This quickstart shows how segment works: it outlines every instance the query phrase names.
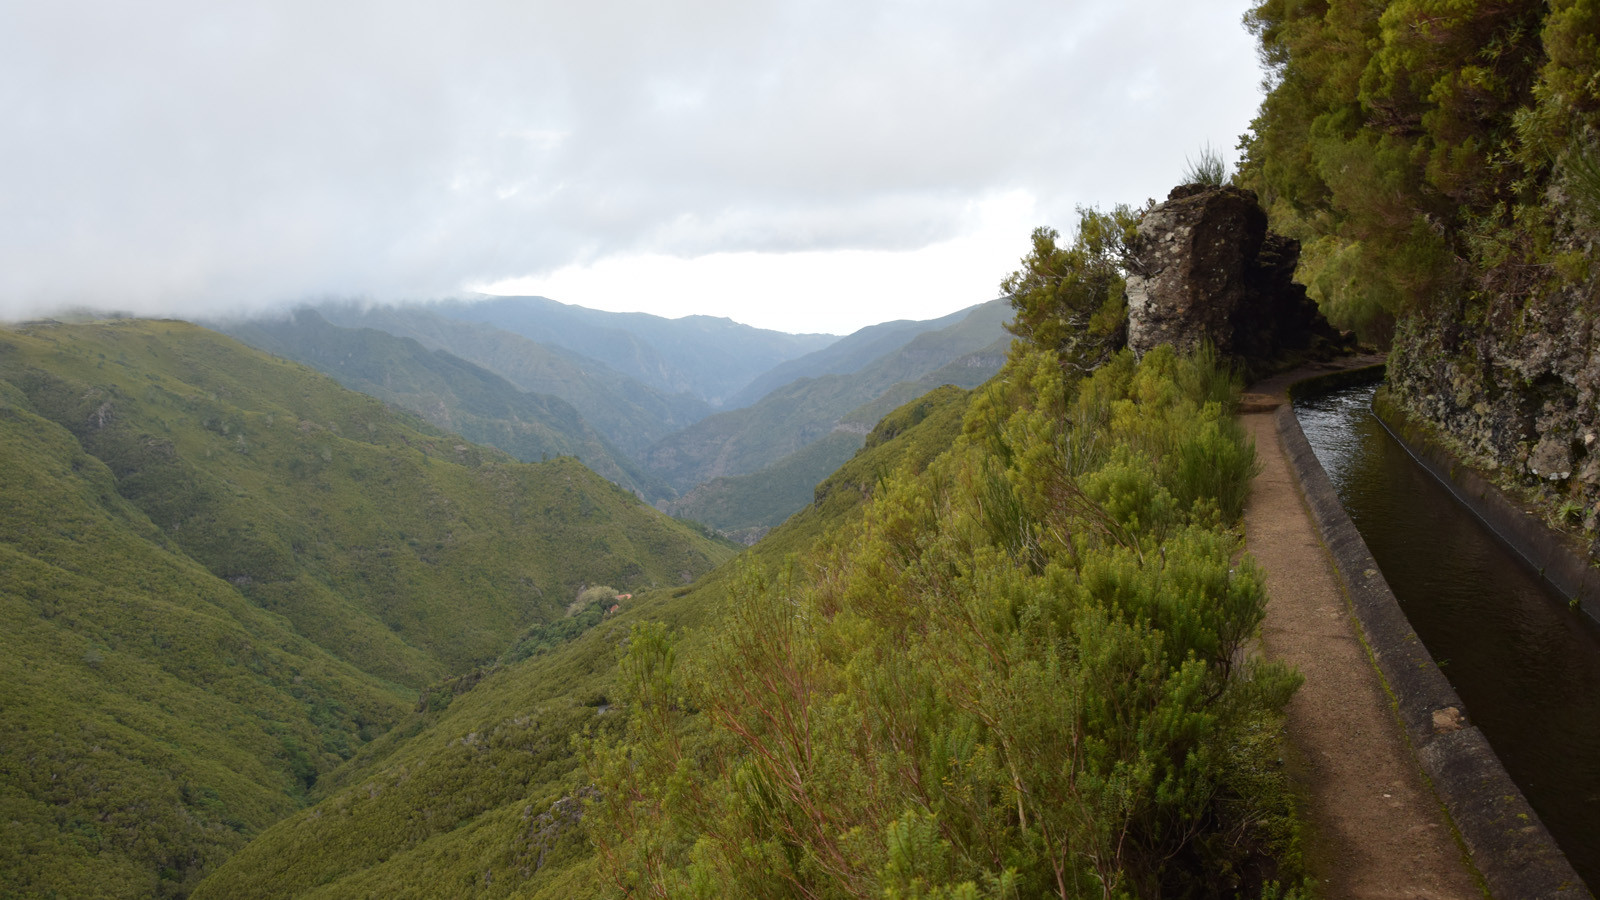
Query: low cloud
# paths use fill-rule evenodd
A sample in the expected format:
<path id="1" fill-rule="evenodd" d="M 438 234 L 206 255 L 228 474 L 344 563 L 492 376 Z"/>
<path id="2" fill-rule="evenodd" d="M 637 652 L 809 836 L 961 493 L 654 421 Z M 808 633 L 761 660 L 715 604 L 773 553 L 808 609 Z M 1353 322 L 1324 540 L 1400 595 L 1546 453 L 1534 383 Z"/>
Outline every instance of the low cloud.
<path id="1" fill-rule="evenodd" d="M 763 2 L 756 0 L 423 3 L 25 2 L 0 0 L 0 107 L 8 124 L 0 164 L 0 316 L 19 317 L 70 304 L 186 315 L 219 315 L 323 296 L 419 299 L 624 256 L 911 251 L 959 238 L 974 202 L 1019 191 L 1031 197 L 1043 221 L 1068 226 L 1074 205 L 1140 201 L 1165 191 L 1200 144 L 1231 147 L 1258 102 L 1256 59 L 1236 2 Z"/>

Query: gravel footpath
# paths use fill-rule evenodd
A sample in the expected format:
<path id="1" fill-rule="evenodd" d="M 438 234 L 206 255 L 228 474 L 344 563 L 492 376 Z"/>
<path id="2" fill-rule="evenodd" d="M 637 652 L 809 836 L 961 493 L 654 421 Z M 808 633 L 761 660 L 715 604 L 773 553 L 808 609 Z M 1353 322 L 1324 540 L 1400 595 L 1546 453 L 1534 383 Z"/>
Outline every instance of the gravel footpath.
<path id="1" fill-rule="evenodd" d="M 1448 824 L 1439 802 L 1424 780 L 1387 694 L 1360 639 L 1358 627 L 1297 486 L 1274 424 L 1274 411 L 1286 401 L 1287 384 L 1328 369 L 1294 372 L 1259 384 L 1246 394 L 1238 420 L 1254 438 L 1262 470 L 1254 482 L 1245 514 L 1246 547 L 1265 571 L 1269 602 L 1261 641 L 1268 656 L 1294 665 L 1306 680 L 1287 710 L 1292 757 L 1286 761 L 1308 818 L 1307 862 L 1324 898 L 1482 898 L 1483 892 Z"/>

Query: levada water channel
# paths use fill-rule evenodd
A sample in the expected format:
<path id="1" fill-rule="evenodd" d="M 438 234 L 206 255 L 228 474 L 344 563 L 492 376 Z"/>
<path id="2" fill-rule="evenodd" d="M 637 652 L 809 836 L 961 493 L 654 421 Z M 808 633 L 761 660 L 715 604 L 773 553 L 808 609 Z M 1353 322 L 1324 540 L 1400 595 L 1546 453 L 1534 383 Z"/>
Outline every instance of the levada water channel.
<path id="1" fill-rule="evenodd" d="M 1456 498 L 1388 433 L 1370 409 L 1376 383 L 1299 399 L 1294 406 L 1305 434 L 1412 625 L 1466 705 L 1467 710 L 1582 878 L 1600 894 L 1600 631 Z"/>

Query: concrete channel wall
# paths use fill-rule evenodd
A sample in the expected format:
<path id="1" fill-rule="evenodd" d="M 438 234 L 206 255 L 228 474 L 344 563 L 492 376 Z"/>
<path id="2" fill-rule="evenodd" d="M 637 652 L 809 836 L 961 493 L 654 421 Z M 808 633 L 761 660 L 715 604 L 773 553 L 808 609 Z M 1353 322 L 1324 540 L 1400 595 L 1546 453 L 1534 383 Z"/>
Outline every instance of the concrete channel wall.
<path id="1" fill-rule="evenodd" d="M 1276 413 L 1276 426 L 1300 488 L 1346 592 L 1371 657 L 1395 703 L 1396 712 L 1419 765 L 1433 787 L 1492 896 L 1498 900 L 1533 900 L 1537 898 L 1589 899 L 1590 894 L 1468 714 L 1462 702 L 1412 628 L 1312 450 L 1289 403 Z M 1368 370 L 1299 382 L 1291 388 L 1290 397 L 1318 393 L 1377 377 L 1378 372 Z"/>
<path id="2" fill-rule="evenodd" d="M 1525 510 L 1471 466 L 1465 465 L 1435 440 L 1428 428 L 1407 418 L 1393 406 L 1374 409 L 1381 424 L 1414 459 L 1449 489 L 1456 499 L 1474 513 L 1509 546 L 1545 577 L 1562 595 L 1578 604 L 1590 618 L 1600 624 L 1600 570 L 1590 566 L 1585 545 L 1549 527 L 1535 512 Z"/>

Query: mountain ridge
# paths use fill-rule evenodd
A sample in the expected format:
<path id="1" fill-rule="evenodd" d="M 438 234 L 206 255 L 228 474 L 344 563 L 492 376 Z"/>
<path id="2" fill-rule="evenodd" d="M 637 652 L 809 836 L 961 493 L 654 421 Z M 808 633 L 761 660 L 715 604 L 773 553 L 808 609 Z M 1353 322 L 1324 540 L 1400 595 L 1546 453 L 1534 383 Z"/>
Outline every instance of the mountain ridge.
<path id="1" fill-rule="evenodd" d="M 526 463 L 563 455 L 575 456 L 603 477 L 654 500 L 662 497 L 662 489 L 590 425 L 573 405 L 559 397 L 521 390 L 500 376 L 444 350 L 425 350 L 420 342 L 375 328 L 345 328 L 332 324 L 313 309 L 302 309 L 283 320 L 255 319 L 223 329 L 232 336 L 265 351 L 312 366 L 351 388 L 405 409 L 442 428 L 460 434 L 473 442 L 497 447 Z"/>
<path id="2" fill-rule="evenodd" d="M 1007 304 L 993 302 L 977 306 L 955 323 L 939 330 L 921 332 L 895 349 L 854 372 L 797 379 L 773 391 L 752 406 L 717 413 L 659 441 L 645 451 L 640 464 L 681 493 L 719 477 L 744 475 L 757 471 L 832 433 L 843 417 L 901 382 L 914 381 L 940 369 L 960 387 L 974 388 L 998 370 L 1003 358 L 982 353 L 1005 339 L 1004 323 L 1011 315 Z M 953 360 L 974 355 L 975 365 L 946 368 Z"/>
<path id="3" fill-rule="evenodd" d="M 318 781 L 409 714 L 421 690 L 501 654 L 528 626 L 559 619 L 579 588 L 605 582 L 627 589 L 683 583 L 733 552 L 647 506 L 567 457 L 528 465 L 446 433 L 314 372 L 186 322 L 119 320 L 76 324 L 42 323 L 0 330 L 0 706 L 8 723 L 0 744 L 0 880 L 20 896 L 180 897 L 249 838 L 308 801 Z"/>
<path id="4" fill-rule="evenodd" d="M 360 308 L 348 305 L 324 305 L 316 308 L 331 323 L 345 327 L 368 327 L 416 340 L 430 349 L 442 349 L 496 373 L 524 391 L 554 395 L 578 407 L 586 418 L 623 452 L 632 455 L 650 443 L 715 411 L 713 406 L 686 393 L 668 395 L 598 360 L 564 347 L 542 343 L 489 324 L 451 319 L 423 306 Z"/>
<path id="5" fill-rule="evenodd" d="M 541 297 L 496 297 L 444 302 L 432 307 L 446 317 L 488 324 L 540 342 L 562 346 L 601 361 L 657 389 L 672 393 L 689 392 L 718 407 L 756 376 L 778 362 L 821 348 L 837 340 L 835 335 L 810 334 L 799 335 L 760 329 L 720 317 L 694 316 L 670 319 L 645 313 L 613 313 L 571 305 Z"/>
<path id="6" fill-rule="evenodd" d="M 929 320 L 894 320 L 865 327 L 841 338 L 828 346 L 774 366 L 740 390 L 728 404 L 732 408 L 752 405 L 773 390 L 802 377 L 815 377 L 828 374 L 847 374 L 860 370 L 877 359 L 898 349 L 923 332 L 940 330 L 959 323 L 983 304 L 977 304 L 944 316 Z"/>

